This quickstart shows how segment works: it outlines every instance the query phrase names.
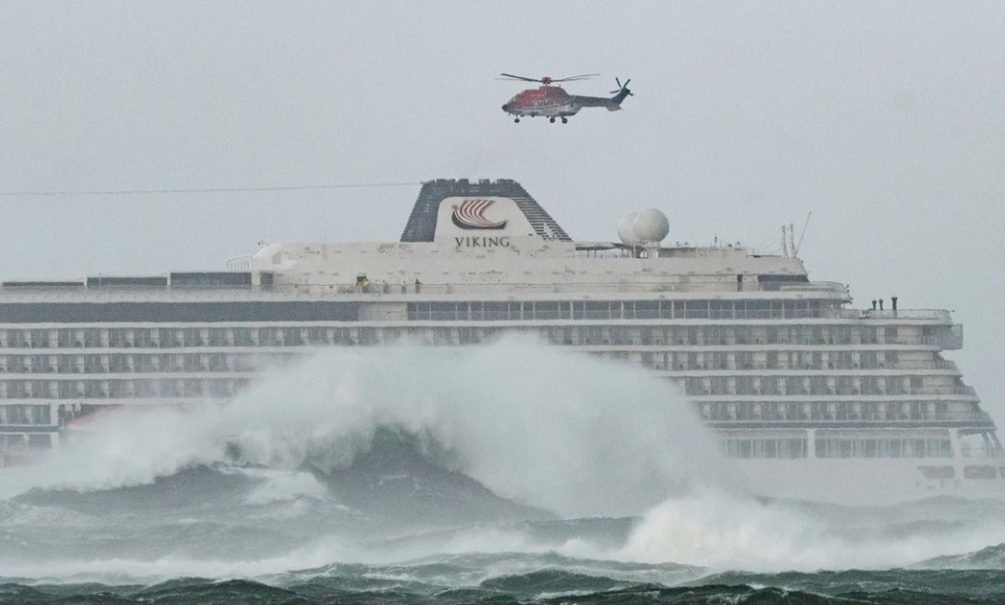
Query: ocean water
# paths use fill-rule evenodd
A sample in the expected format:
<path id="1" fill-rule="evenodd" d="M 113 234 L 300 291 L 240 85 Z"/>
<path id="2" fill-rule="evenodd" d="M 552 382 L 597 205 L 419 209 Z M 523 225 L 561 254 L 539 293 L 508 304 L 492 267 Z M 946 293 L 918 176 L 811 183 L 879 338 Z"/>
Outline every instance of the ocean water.
<path id="1" fill-rule="evenodd" d="M 378 349 L 330 349 L 294 366 L 269 369 L 260 382 L 230 404 L 116 412 L 102 417 L 29 466 L 4 469 L 0 475 L 0 603 L 1005 603 L 1005 501 L 940 498 L 887 507 L 846 507 L 752 496 L 742 476 L 717 455 L 712 438 L 672 388 L 644 371 L 513 339 L 483 347 L 460 350 L 403 345 Z"/>

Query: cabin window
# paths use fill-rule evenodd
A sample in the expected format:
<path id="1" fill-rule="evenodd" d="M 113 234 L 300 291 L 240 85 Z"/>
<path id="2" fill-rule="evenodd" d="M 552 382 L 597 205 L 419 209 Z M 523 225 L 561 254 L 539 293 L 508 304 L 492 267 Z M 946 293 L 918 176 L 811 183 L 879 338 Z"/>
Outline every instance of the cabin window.
<path id="1" fill-rule="evenodd" d="M 935 480 L 946 480 L 955 478 L 955 470 L 953 466 L 919 466 L 918 468 L 926 479 Z"/>
<path id="2" fill-rule="evenodd" d="M 996 479 L 998 475 L 996 467 L 987 465 L 969 465 L 964 467 L 964 477 L 968 479 L 985 480 L 991 480 Z"/>

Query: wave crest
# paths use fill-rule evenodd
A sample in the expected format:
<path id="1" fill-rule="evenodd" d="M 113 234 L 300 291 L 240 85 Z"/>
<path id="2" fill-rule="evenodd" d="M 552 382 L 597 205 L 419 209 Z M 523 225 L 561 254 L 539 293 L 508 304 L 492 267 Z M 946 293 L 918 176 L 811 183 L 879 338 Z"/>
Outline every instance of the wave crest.
<path id="1" fill-rule="evenodd" d="M 729 483 L 732 475 L 718 460 L 712 437 L 672 386 L 642 369 L 600 361 L 526 340 L 506 339 L 492 345 L 459 349 L 401 345 L 380 348 L 324 350 L 297 365 L 268 373 L 228 405 L 205 404 L 186 409 L 123 410 L 95 423 L 87 433 L 69 441 L 38 466 L 12 472 L 2 495 L 10 496 L 32 488 L 67 488 L 85 491 L 143 484 L 197 464 L 241 463 L 293 470 L 309 466 L 330 470 L 344 468 L 369 447 L 378 429 L 391 428 L 416 436 L 423 452 L 452 469 L 468 474 L 502 496 L 570 516 L 636 514 L 695 483 Z"/>

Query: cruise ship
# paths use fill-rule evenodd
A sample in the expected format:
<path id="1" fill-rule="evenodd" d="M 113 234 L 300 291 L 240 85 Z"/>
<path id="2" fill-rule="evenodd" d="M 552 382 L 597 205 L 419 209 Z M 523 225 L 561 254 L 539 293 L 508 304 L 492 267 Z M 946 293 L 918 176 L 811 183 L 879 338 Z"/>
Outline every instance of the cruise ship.
<path id="1" fill-rule="evenodd" d="M 781 254 L 759 254 L 735 244 L 666 245 L 667 219 L 658 209 L 628 215 L 618 226 L 619 241 L 576 241 L 514 180 L 458 180 L 425 181 L 398 242 L 337 244 L 269 244 L 253 255 L 228 260 L 224 271 L 171 273 L 151 276 L 95 276 L 66 281 L 3 281 L 0 290 L 0 457 L 4 465 L 29 463 L 34 452 L 59 446 L 61 436 L 95 412 L 121 406 L 205 404 L 207 400 L 231 398 L 254 379 L 261 358 L 287 360 L 325 346 L 377 346 L 405 339 L 435 346 L 475 346 L 511 332 L 531 334 L 548 343 L 608 359 L 635 363 L 673 383 L 717 436 L 722 453 L 739 465 L 754 490 L 765 495 L 859 504 L 897 502 L 939 495 L 1004 497 L 1005 457 L 993 422 L 955 364 L 942 353 L 962 347 L 962 330 L 947 311 L 898 309 L 894 299 L 883 308 L 855 308 L 846 284 L 812 280 L 788 242 Z"/>

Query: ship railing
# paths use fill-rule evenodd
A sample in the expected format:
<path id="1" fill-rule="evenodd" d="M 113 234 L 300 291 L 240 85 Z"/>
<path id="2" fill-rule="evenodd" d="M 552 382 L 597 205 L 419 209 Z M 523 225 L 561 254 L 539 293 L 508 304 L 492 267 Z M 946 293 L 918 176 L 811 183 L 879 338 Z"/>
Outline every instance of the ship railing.
<path id="1" fill-rule="evenodd" d="M 756 287 L 745 285 L 741 287 L 729 280 L 691 280 L 684 282 L 649 282 L 643 283 L 627 281 L 602 282 L 538 283 L 531 282 L 483 283 L 421 283 L 417 291 L 414 282 L 397 283 L 374 281 L 365 286 L 357 284 L 313 285 L 305 284 L 273 286 L 277 289 L 281 288 L 308 291 L 334 291 L 341 294 L 452 294 L 474 292 L 497 292 L 518 294 L 530 292 L 566 293 L 641 292 L 667 293 L 777 291 L 766 284 Z M 813 291 L 838 293 L 843 297 L 845 292 L 844 286 L 839 284 L 840 288 L 824 287 L 812 288 Z"/>
<path id="2" fill-rule="evenodd" d="M 94 285 L 86 286 L 82 284 L 74 286 L 0 286 L 0 296 L 14 296 L 25 293 L 36 294 L 59 294 L 78 295 L 82 292 L 112 293 L 117 292 L 153 292 L 176 291 L 248 291 L 257 290 L 272 291 L 272 286 L 242 285 L 149 285 Z"/>
<path id="3" fill-rule="evenodd" d="M 947 342 L 952 340 L 951 335 L 907 336 L 903 336 L 899 335 L 894 338 L 885 339 L 879 338 L 872 342 L 866 342 L 864 339 L 861 344 L 877 344 L 900 345 L 913 345 L 936 346 L 942 348 L 952 348 L 946 346 Z"/>
<path id="4" fill-rule="evenodd" d="M 227 259 L 226 264 L 226 270 L 238 272 L 243 271 L 251 271 L 252 265 L 251 266 L 252 256 L 250 255 L 245 255 L 241 256 L 238 256 Z"/>
<path id="5" fill-rule="evenodd" d="M 635 310 L 631 318 L 613 318 L 605 314 L 587 312 L 586 316 L 574 319 L 600 320 L 621 319 L 650 320 L 670 319 L 721 320 L 811 320 L 860 319 L 860 316 L 843 309 L 822 308 L 808 309 L 791 309 L 784 308 L 761 310 L 723 309 L 690 309 L 672 316 L 665 310 Z M 941 345 L 947 337 L 932 336 L 930 337 L 902 337 L 884 343 L 886 344 L 917 345 Z M 872 343 L 860 342 L 852 343 L 850 339 L 845 342 L 838 342 L 834 339 L 815 339 L 808 337 L 790 341 L 790 344 L 800 345 L 869 344 L 881 344 L 878 338 Z M 552 320 L 570 319 L 565 314 L 535 311 L 535 319 Z M 949 317 L 920 313 L 912 319 L 940 320 Z M 438 318 L 434 316 L 430 319 L 455 319 L 451 316 Z M 423 285 L 422 293 L 428 292 Z M 429 289 L 434 293 L 439 290 Z"/>
<path id="6" fill-rule="evenodd" d="M 848 295 L 850 290 L 847 285 L 841 282 L 825 281 L 808 281 L 810 282 L 786 283 L 779 284 L 772 282 L 768 282 L 758 285 L 764 290 L 797 291 L 830 291 L 839 292 Z"/>
<path id="7" fill-rule="evenodd" d="M 955 395 L 965 395 L 977 398 L 976 390 L 972 386 L 966 385 L 945 385 L 938 386 L 915 388 L 910 390 L 910 394 L 935 395 L 940 395 L 944 394 Z"/>
<path id="8" fill-rule="evenodd" d="M 909 309 L 894 311 L 883 311 L 867 309 L 862 310 L 856 309 L 840 309 L 840 316 L 851 319 L 881 319 L 916 320 L 937 321 L 943 323 L 952 323 L 950 311 L 937 309 Z"/>
<path id="9" fill-rule="evenodd" d="M 177 291 L 197 292 L 232 291 L 254 291 L 317 295 L 334 294 L 347 295 L 418 294 L 497 293 L 513 294 L 542 292 L 555 293 L 603 293 L 648 292 L 653 293 L 732 292 L 807 291 L 834 294 L 836 298 L 847 298 L 847 288 L 842 284 L 827 282 L 813 282 L 779 288 L 774 284 L 744 284 L 740 287 L 732 280 L 692 280 L 682 282 L 641 282 L 627 280 L 606 282 L 537 283 L 531 282 L 483 283 L 479 282 L 421 283 L 417 287 L 413 281 L 397 282 L 374 280 L 365 284 L 353 283 L 318 284 L 304 283 L 264 285 L 172 285 L 162 286 L 128 285 L 55 285 L 37 286 L 33 285 L 0 287 L 0 294 L 13 296 L 27 294 L 77 294 L 83 291 L 111 293 L 129 291 L 142 292 Z M 228 261 L 228 270 L 240 271 L 249 257 L 236 257 Z"/>
<path id="10" fill-rule="evenodd" d="M 982 411 L 970 412 L 923 413 L 917 414 L 857 414 L 807 415 L 788 418 L 780 414 L 765 413 L 757 414 L 715 413 L 711 410 L 699 409 L 699 413 L 704 420 L 721 425 L 757 422 L 769 422 L 779 427 L 790 425 L 804 425 L 811 423 L 822 428 L 831 425 L 846 425 L 850 423 L 889 425 L 915 425 L 919 423 L 946 423 L 971 425 L 977 427 L 995 427 L 991 416 Z"/>
<path id="11" fill-rule="evenodd" d="M 966 458 L 998 458 L 1002 457 L 1002 453 L 1000 449 L 993 445 L 986 445 L 974 446 L 965 442 L 960 444 L 960 456 Z"/>
<path id="12" fill-rule="evenodd" d="M 932 362 L 918 361 L 916 362 L 864 363 L 840 362 L 793 364 L 779 362 L 774 364 L 758 363 L 750 363 L 739 365 L 696 364 L 692 366 L 680 362 L 676 369 L 680 371 L 713 371 L 717 370 L 736 371 L 744 371 L 755 370 L 804 372 L 808 370 L 818 371 L 845 370 L 950 370 L 960 373 L 954 362 Z M 612 350 L 622 349 L 626 347 L 657 346 L 662 350 L 665 346 L 673 346 L 672 342 L 667 343 L 657 342 L 634 342 L 612 343 L 605 345 L 601 342 L 582 343 L 583 346 L 603 346 Z M 733 346 L 751 344 L 747 342 L 741 343 L 729 339 L 718 342 L 693 343 L 693 346 L 709 346 L 724 345 Z M 673 364 L 653 361 L 648 367 L 665 371 L 673 370 Z"/>
<path id="13" fill-rule="evenodd" d="M 893 369 L 911 369 L 909 370 L 920 369 L 951 370 L 958 373 L 959 369 L 955 362 L 948 360 L 932 360 L 928 361 L 899 361 L 888 366 Z"/>
<path id="14" fill-rule="evenodd" d="M 917 370 L 950 369 L 958 376 L 960 370 L 951 362 L 944 363 L 932 362 L 911 362 L 862 364 L 844 363 L 790 364 L 786 363 L 770 364 L 759 363 L 738 365 L 690 364 L 679 364 L 675 367 L 673 363 L 651 362 L 643 365 L 655 370 L 674 373 L 730 372 L 748 372 L 752 370 L 771 372 L 793 372 L 797 373 L 866 370 Z M 305 346 L 312 343 L 299 339 L 293 342 L 283 341 L 242 344 L 224 340 L 214 341 L 200 340 L 191 344 L 151 342 L 143 345 L 125 342 L 117 343 L 94 343 L 87 345 L 81 341 L 78 346 L 61 346 L 53 341 L 37 347 L 14 343 L 0 343 L 0 347 L 12 349 L 25 348 L 50 348 L 73 349 L 92 348 L 167 349 L 193 347 L 277 346 L 286 347 Z M 79 366 L 74 365 L 58 366 L 51 363 L 26 362 L 0 364 L 0 374 L 17 374 L 122 373 L 145 372 L 146 369 L 123 368 L 110 370 L 106 361 L 104 366 Z M 581 342 L 577 346 L 596 351 L 617 351 L 645 346 L 656 347 L 661 351 L 672 345 L 632 342 L 605 342 L 598 340 Z M 856 393 L 839 389 L 836 394 L 847 395 Z M 207 367 L 199 366 L 195 371 L 209 371 Z M 32 359 L 26 355 L 17 359 Z"/>
<path id="15" fill-rule="evenodd" d="M 954 394 L 968 395 L 976 398 L 977 394 L 975 388 L 971 386 L 967 385 L 953 385 L 951 388 L 951 392 Z"/>

